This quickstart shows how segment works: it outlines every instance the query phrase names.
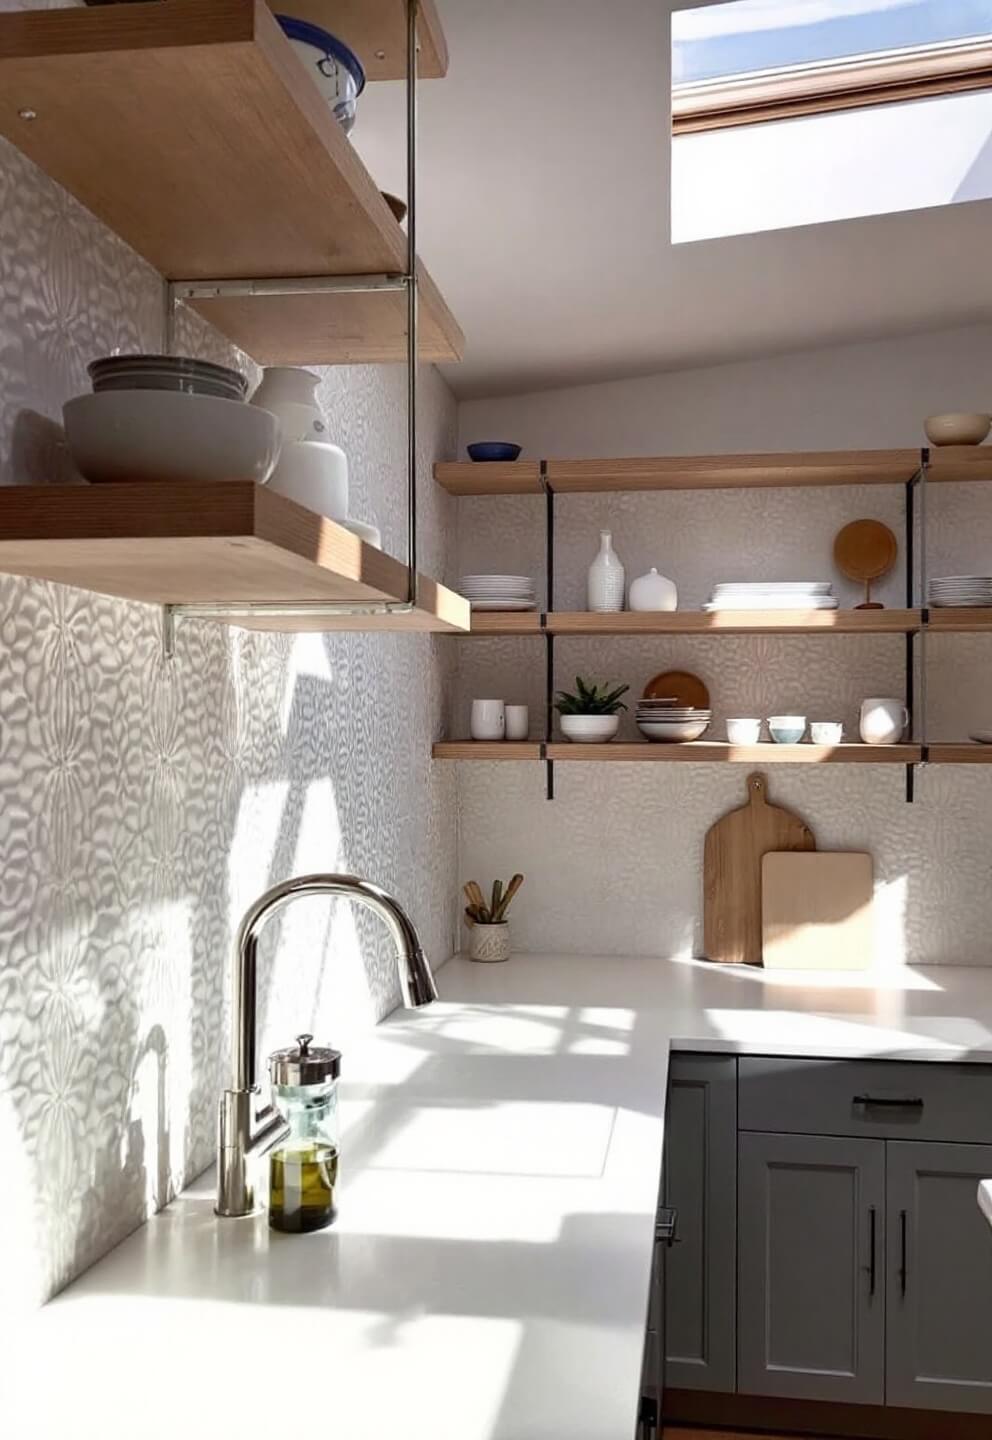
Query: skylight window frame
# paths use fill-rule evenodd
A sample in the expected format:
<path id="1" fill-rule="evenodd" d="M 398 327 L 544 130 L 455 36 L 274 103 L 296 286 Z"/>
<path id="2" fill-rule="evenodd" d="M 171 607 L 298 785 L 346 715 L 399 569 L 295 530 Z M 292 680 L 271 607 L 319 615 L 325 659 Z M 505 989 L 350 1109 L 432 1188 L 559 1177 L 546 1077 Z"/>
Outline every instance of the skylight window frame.
<path id="1" fill-rule="evenodd" d="M 992 34 L 960 40 L 940 42 L 719 77 L 672 86 L 672 128 L 674 136 L 751 125 L 992 88 Z"/>

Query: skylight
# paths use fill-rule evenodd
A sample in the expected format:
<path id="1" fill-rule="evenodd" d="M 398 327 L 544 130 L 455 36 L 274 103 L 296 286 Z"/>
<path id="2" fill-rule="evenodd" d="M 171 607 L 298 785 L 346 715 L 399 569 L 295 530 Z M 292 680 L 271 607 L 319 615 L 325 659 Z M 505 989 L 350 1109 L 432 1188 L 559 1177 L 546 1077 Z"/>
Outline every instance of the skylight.
<path id="1" fill-rule="evenodd" d="M 765 70 L 982 37 L 992 34 L 992 0 L 734 0 L 673 13 L 673 84 L 677 85 Z"/>

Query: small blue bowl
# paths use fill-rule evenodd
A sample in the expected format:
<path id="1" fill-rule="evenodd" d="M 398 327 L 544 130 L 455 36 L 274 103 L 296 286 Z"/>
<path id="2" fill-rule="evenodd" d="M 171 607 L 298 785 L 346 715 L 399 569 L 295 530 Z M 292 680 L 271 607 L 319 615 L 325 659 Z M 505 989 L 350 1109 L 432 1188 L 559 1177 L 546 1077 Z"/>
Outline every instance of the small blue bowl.
<path id="1" fill-rule="evenodd" d="M 517 460 L 521 452 L 522 446 L 507 442 L 476 442 L 467 446 L 467 451 L 471 460 L 475 462 L 511 462 Z"/>

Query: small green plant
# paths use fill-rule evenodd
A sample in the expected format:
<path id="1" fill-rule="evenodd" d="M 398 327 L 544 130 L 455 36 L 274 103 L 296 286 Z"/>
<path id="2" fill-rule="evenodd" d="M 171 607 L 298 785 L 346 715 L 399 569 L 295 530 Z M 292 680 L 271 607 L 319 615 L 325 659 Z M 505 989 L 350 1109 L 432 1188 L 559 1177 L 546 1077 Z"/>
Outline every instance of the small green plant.
<path id="1" fill-rule="evenodd" d="M 590 685 L 579 676 L 575 676 L 575 692 L 559 691 L 553 707 L 562 715 L 612 715 L 627 708 L 620 698 L 628 691 L 629 685 L 623 684 L 610 691 L 608 684 L 598 685 Z"/>

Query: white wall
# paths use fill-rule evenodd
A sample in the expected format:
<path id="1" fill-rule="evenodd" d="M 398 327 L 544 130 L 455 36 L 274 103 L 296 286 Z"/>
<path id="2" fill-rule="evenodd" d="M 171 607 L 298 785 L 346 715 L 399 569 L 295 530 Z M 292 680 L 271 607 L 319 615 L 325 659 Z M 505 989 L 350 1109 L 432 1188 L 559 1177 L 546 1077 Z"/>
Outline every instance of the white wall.
<path id="1" fill-rule="evenodd" d="M 677 136 L 672 142 L 672 241 L 680 243 L 919 209 L 984 198 L 992 194 L 992 92 L 986 91 Z"/>
<path id="2" fill-rule="evenodd" d="M 545 802 L 542 765 L 461 764 L 458 777 L 461 874 L 481 882 L 522 869 L 528 877 L 513 922 L 521 948 L 689 955 L 701 944 L 701 856 L 707 826 L 745 797 L 742 766 L 557 765 L 555 801 Z M 920 443 L 922 416 L 941 408 L 989 408 L 992 389 L 992 327 L 976 328 L 632 381 L 462 404 L 460 437 L 519 440 L 532 458 L 907 446 Z M 907 806 L 901 766 L 775 767 L 769 769 L 771 794 L 804 815 L 824 848 L 868 848 L 876 860 L 876 963 L 989 963 L 992 902 L 987 883 L 992 840 L 992 775 L 988 768 L 930 768 L 919 777 L 917 804 Z M 558 496 L 555 605 L 581 609 L 584 577 L 602 526 L 610 527 L 631 579 L 653 563 L 677 581 L 684 606 L 698 607 L 718 579 L 830 578 L 845 605 L 858 596 L 832 568 L 832 537 L 849 519 L 876 516 L 903 536 L 904 497 L 901 487 L 852 486 L 827 489 Z M 866 694 L 903 694 L 903 637 L 797 637 L 569 638 L 556 641 L 556 684 L 568 686 L 577 671 L 597 680 L 628 681 L 635 697 L 653 674 L 668 667 L 690 668 L 710 687 L 717 738 L 728 716 L 797 712 L 814 719 L 841 719 L 854 736 L 859 702 Z M 957 740 L 992 716 L 992 638 L 931 637 L 926 648 L 928 738 Z M 450 733 L 465 734 L 472 694 L 501 695 L 531 703 L 533 735 L 543 735 L 544 655 L 541 639 L 498 638 L 458 643 L 458 681 L 449 711 Z M 459 501 L 459 570 L 497 568 L 543 576 L 543 503 L 539 497 L 497 501 L 482 497 Z M 926 499 L 930 574 L 992 568 L 992 486 L 933 486 Z M 903 604 L 901 552 L 898 570 L 879 591 L 886 604 Z"/>

